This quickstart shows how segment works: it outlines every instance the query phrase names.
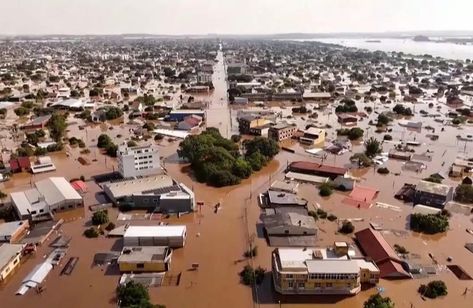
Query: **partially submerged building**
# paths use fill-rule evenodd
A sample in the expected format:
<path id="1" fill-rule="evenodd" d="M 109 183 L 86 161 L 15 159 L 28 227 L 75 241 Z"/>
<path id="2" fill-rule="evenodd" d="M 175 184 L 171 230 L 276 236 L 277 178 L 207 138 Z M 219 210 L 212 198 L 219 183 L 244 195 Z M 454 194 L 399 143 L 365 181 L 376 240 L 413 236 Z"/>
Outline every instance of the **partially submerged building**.
<path id="1" fill-rule="evenodd" d="M 25 245 L 23 244 L 4 244 L 0 246 L 0 282 L 3 282 L 13 271 L 16 268 L 20 265 L 20 257 L 21 259 L 23 249 Z"/>
<path id="2" fill-rule="evenodd" d="M 339 167 L 317 163 L 311 162 L 301 161 L 291 162 L 288 167 L 288 171 L 291 171 L 301 173 L 308 174 L 325 177 L 329 177 L 332 180 L 339 176 L 346 176 L 348 172 L 348 168 Z"/>
<path id="3" fill-rule="evenodd" d="M 306 209 L 280 207 L 282 208 L 266 209 L 265 213 L 262 218 L 265 234 L 268 240 L 270 246 L 283 247 L 313 247 L 316 243 L 317 229 L 314 218 L 308 215 Z"/>
<path id="4" fill-rule="evenodd" d="M 308 201 L 303 199 L 299 197 L 295 194 L 286 192 L 269 190 L 266 194 L 267 201 L 266 203 L 269 207 L 292 206 L 300 206 L 304 207 L 307 206 Z"/>
<path id="5" fill-rule="evenodd" d="M 28 220 L 22 220 L 20 221 L 14 221 L 10 222 L 0 223 L 0 242 L 11 243 L 15 243 L 21 240 L 22 238 L 27 232 L 29 228 L 29 224 Z"/>
<path id="6" fill-rule="evenodd" d="M 172 226 L 129 226 L 126 230 L 124 236 L 124 246 L 167 246 L 171 248 L 179 248 L 184 246 L 187 235 L 186 225 L 174 225 Z"/>
<path id="7" fill-rule="evenodd" d="M 302 136 L 298 139 L 301 144 L 310 145 L 321 145 L 325 142 L 325 138 L 326 134 L 325 130 L 313 127 L 310 127 L 310 128 L 304 131 Z"/>
<path id="8" fill-rule="evenodd" d="M 195 197 L 193 191 L 183 184 L 175 181 L 167 175 L 158 175 L 141 178 L 124 180 L 103 184 L 103 189 L 105 193 L 114 204 L 135 209 L 150 209 L 158 212 L 169 213 L 190 212 L 194 210 L 195 206 Z"/>
<path id="9" fill-rule="evenodd" d="M 292 138 L 294 134 L 297 130 L 297 126 L 294 124 L 290 124 L 284 121 L 276 124 L 270 127 L 268 131 L 268 138 L 272 139 L 279 142 L 288 139 Z"/>
<path id="10" fill-rule="evenodd" d="M 125 144 L 119 146 L 117 152 L 118 172 L 125 178 L 131 178 L 141 176 L 146 176 L 156 174 L 162 172 L 162 169 L 160 163 L 160 158 L 158 149 L 150 145 L 129 147 Z"/>
<path id="11" fill-rule="evenodd" d="M 51 177 L 46 179 L 39 181 L 34 184 L 34 188 L 24 191 L 11 193 L 12 204 L 16 212 L 20 219 L 43 220 L 51 219 L 56 212 L 62 211 L 79 207 L 83 207 L 83 200 L 81 196 L 64 177 Z"/>
<path id="12" fill-rule="evenodd" d="M 408 267 L 407 263 L 399 258 L 393 249 L 384 238 L 379 231 L 374 230 L 370 228 L 367 228 L 355 233 L 356 242 L 367 257 L 374 261 L 380 270 L 380 278 L 387 278 L 395 279 L 404 278 L 412 278 L 412 275 L 408 271 Z"/>
<path id="13" fill-rule="evenodd" d="M 172 249 L 166 246 L 125 246 L 122 250 L 121 254 L 118 258 L 117 262 L 121 272 L 162 272 L 167 271 L 170 269 L 172 254 Z"/>
<path id="14" fill-rule="evenodd" d="M 351 258 L 349 254 L 349 249 L 347 243 L 335 243 L 335 250 L 330 249 L 280 248 L 274 250 L 272 254 L 272 271 L 273 283 L 276 291 L 281 294 L 314 294 L 325 295 L 355 295 L 361 291 L 362 284 L 376 284 L 379 280 L 379 270 L 374 262 L 360 258 Z"/>
<path id="15" fill-rule="evenodd" d="M 447 185 L 432 182 L 428 181 L 420 181 L 416 186 L 413 200 L 415 204 L 421 204 L 443 209 L 447 202 L 453 200 L 454 188 Z"/>

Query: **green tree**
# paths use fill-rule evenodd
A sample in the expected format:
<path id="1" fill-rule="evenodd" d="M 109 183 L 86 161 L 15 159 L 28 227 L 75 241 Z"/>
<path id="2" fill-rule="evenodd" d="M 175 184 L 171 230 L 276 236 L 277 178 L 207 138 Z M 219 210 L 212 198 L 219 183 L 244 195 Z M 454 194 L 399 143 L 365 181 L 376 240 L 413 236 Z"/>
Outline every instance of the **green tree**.
<path id="1" fill-rule="evenodd" d="M 354 232 L 355 228 L 353 224 L 349 221 L 344 221 L 342 224 L 341 228 L 339 230 L 340 233 L 346 234 L 350 234 Z"/>
<path id="2" fill-rule="evenodd" d="M 371 295 L 369 299 L 368 300 L 364 302 L 364 308 L 393 308 L 396 306 L 395 305 L 389 297 L 384 297 L 377 293 L 378 294 Z"/>
<path id="3" fill-rule="evenodd" d="M 263 137 L 257 137 L 251 140 L 244 140 L 243 144 L 246 150 L 246 155 L 250 155 L 256 152 L 260 152 L 263 155 L 269 158 L 271 158 L 275 156 L 279 151 L 279 146 L 277 142 L 271 139 Z"/>
<path id="4" fill-rule="evenodd" d="M 67 126 L 66 120 L 65 116 L 62 115 L 58 113 L 54 113 L 51 117 L 47 124 L 49 131 L 51 137 L 54 141 L 59 142 L 65 134 L 65 133 Z"/>
<path id="5" fill-rule="evenodd" d="M 19 108 L 14 109 L 14 113 L 18 116 L 19 116 L 19 117 L 28 115 L 30 113 L 30 109 L 22 107 L 17 107 Z"/>
<path id="6" fill-rule="evenodd" d="M 429 214 L 425 215 L 418 213 L 410 215 L 410 228 L 415 231 L 430 234 L 434 234 L 444 232 L 448 229 L 449 225 L 448 216 L 441 213 L 437 214 Z"/>
<path id="7" fill-rule="evenodd" d="M 241 158 L 237 158 L 239 159 L 236 159 L 232 168 L 233 174 L 241 178 L 247 178 L 251 175 L 252 171 L 252 168 L 249 162 Z"/>
<path id="8" fill-rule="evenodd" d="M 458 185 L 455 191 L 455 201 L 467 203 L 473 203 L 473 186 L 466 184 L 462 184 Z"/>
<path id="9" fill-rule="evenodd" d="M 111 138 L 107 135 L 105 134 L 101 134 L 98 138 L 97 147 L 100 148 L 108 148 L 106 147 L 112 143 L 112 142 Z"/>
<path id="10" fill-rule="evenodd" d="M 381 113 L 382 114 L 379 114 L 377 121 L 378 126 L 383 125 L 388 125 L 391 120 L 392 119 L 385 115 L 386 114 Z"/>
<path id="11" fill-rule="evenodd" d="M 101 225 L 106 223 L 109 222 L 108 212 L 105 210 L 101 210 L 94 213 L 93 212 L 92 220 L 92 224 L 95 225 Z"/>
<path id="12" fill-rule="evenodd" d="M 130 281 L 125 284 L 119 285 L 116 290 L 117 299 L 120 307 L 135 308 L 153 308 L 155 305 L 151 304 L 149 294 L 147 288 L 141 284 L 133 281 Z"/>
<path id="13" fill-rule="evenodd" d="M 330 196 L 333 192 L 333 190 L 330 184 L 326 183 L 322 183 L 319 188 L 319 192 L 320 196 L 325 197 L 326 197 Z"/>
<path id="14" fill-rule="evenodd" d="M 120 108 L 112 106 L 113 107 L 108 107 L 105 113 L 105 116 L 107 120 L 113 120 L 118 118 L 122 116 L 123 115 L 123 111 Z"/>
<path id="15" fill-rule="evenodd" d="M 432 299 L 436 298 L 440 296 L 444 296 L 448 294 L 447 287 L 445 283 L 443 281 L 439 280 L 430 281 L 427 285 L 421 284 L 418 290 L 418 292 L 422 295 Z"/>
<path id="16" fill-rule="evenodd" d="M 365 153 L 369 158 L 373 158 L 374 157 L 378 154 L 382 152 L 382 146 L 380 142 L 376 138 L 372 137 L 366 141 L 365 144 Z"/>

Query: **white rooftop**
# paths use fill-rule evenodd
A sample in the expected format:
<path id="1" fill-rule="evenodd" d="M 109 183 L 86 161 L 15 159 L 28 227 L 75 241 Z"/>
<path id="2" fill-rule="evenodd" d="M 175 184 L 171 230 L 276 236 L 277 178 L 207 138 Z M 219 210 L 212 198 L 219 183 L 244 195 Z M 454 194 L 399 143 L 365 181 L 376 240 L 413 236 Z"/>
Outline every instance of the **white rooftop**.
<path id="1" fill-rule="evenodd" d="M 4 270 L 3 269 L 11 260 L 13 258 L 22 251 L 24 245 L 22 244 L 4 244 L 0 246 L 0 270 Z"/>
<path id="2" fill-rule="evenodd" d="M 309 260 L 306 262 L 307 266 L 307 271 L 310 273 L 320 273 L 341 274 L 359 274 L 359 267 L 357 261 L 353 260 L 332 260 Z"/>
<path id="3" fill-rule="evenodd" d="M 176 225 L 174 226 L 130 226 L 125 232 L 124 237 L 168 237 L 183 236 L 186 231 L 186 226 L 182 225 Z"/>

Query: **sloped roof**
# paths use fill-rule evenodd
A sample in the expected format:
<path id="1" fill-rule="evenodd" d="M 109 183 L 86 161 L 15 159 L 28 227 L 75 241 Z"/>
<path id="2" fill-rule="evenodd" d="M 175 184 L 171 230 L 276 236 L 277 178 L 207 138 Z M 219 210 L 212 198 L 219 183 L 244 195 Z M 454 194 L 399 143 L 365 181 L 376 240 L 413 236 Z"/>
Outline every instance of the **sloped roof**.
<path id="1" fill-rule="evenodd" d="M 371 258 L 376 262 L 379 262 L 387 258 L 392 258 L 396 260 L 399 260 L 395 252 L 391 246 L 387 242 L 384 238 L 379 231 L 374 230 L 370 228 L 366 228 L 362 230 L 355 233 L 355 236 L 358 242 L 365 254 Z"/>

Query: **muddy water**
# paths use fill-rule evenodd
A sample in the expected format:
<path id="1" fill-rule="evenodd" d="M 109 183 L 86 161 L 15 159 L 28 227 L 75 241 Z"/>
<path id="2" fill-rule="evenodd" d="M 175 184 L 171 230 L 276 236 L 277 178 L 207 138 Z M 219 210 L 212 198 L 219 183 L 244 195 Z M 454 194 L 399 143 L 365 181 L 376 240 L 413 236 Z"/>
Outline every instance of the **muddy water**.
<path id="1" fill-rule="evenodd" d="M 223 52 L 219 50 L 217 53 L 217 62 L 214 67 L 214 72 L 212 78 L 214 89 L 210 95 L 211 96 L 201 96 L 205 100 L 209 99 L 209 107 L 207 111 L 207 127 L 214 127 L 218 128 L 221 134 L 225 137 L 229 138 L 236 128 L 232 126 L 230 108 L 229 110 L 228 103 L 227 92 L 228 86 L 226 78 L 226 68 L 224 60 Z"/>
<path id="2" fill-rule="evenodd" d="M 256 203 L 257 194 L 267 189 L 271 180 L 284 177 L 281 171 L 290 161 L 301 160 L 320 161 L 305 154 L 302 148 L 295 144 L 288 143 L 297 150 L 295 154 L 282 152 L 265 168 L 237 186 L 218 189 L 194 182 L 174 154 L 179 142 L 163 141 L 158 144 L 166 161 L 166 167 L 171 176 L 193 188 L 199 201 L 205 201 L 202 211 L 179 218 L 164 219 L 171 224 L 187 224 L 188 238 L 185 248 L 175 250 L 170 275 L 182 273 L 181 284 L 176 287 L 162 287 L 149 290 L 153 301 L 170 307 L 280 307 L 299 307 L 359 307 L 376 290 L 372 288 L 354 297 L 279 297 L 272 291 L 269 274 L 256 294 L 239 282 L 238 273 L 248 261 L 242 257 L 251 240 L 258 248 L 258 254 L 253 263 L 269 269 L 272 248 L 268 247 L 257 226 L 261 212 Z M 370 221 L 382 224 L 387 231 L 384 235 L 389 243 L 404 245 L 413 255 L 414 264 L 433 264 L 428 254 L 432 253 L 441 264 L 447 264 L 446 257 L 451 256 L 454 264 L 462 266 L 469 274 L 473 274 L 473 255 L 462 246 L 467 242 L 473 242 L 473 237 L 464 230 L 473 227 L 469 216 L 453 214 L 449 232 L 439 236 L 425 236 L 406 231 L 407 217 L 410 212 L 410 205 L 405 205 L 394 199 L 394 194 L 405 182 L 414 183 L 434 172 L 445 171 L 458 152 L 471 153 L 472 143 L 457 142 L 455 137 L 461 130 L 445 125 L 445 132 L 440 133 L 441 125 L 430 118 L 424 118 L 417 114 L 413 119 L 435 128 L 440 137 L 438 141 L 430 141 L 425 135 L 430 132 L 424 129 L 419 132 L 410 131 L 396 124 L 392 126 L 394 139 L 415 140 L 421 142 L 421 146 L 415 148 L 417 153 L 433 150 L 433 161 L 427 163 L 428 169 L 419 174 L 401 170 L 402 162 L 389 159 L 386 165 L 392 172 L 400 175 L 379 175 L 373 169 L 353 170 L 353 174 L 362 178 L 361 185 L 375 187 L 380 191 L 377 200 L 401 207 L 399 212 L 383 208 L 358 209 L 341 202 L 346 195 L 338 192 L 328 198 L 319 197 L 313 185 L 300 185 L 300 195 L 308 200 L 312 208 L 317 204 L 340 218 L 364 218 L 362 222 L 354 222 L 357 230 L 368 227 Z M 59 268 L 55 268 L 44 281 L 45 291 L 41 296 L 32 291 L 21 297 L 14 296 L 22 280 L 51 250 L 46 244 L 40 247 L 36 255 L 25 262 L 8 283 L 0 288 L 1 307 L 114 307 L 114 292 L 119 276 L 116 270 L 92 266 L 93 255 L 97 252 L 122 249 L 118 240 L 104 238 L 86 239 L 81 234 L 90 223 L 90 212 L 86 209 L 69 214 L 61 232 L 72 237 L 71 248 Z M 91 127 L 81 131 L 76 124 L 69 127 L 69 134 L 83 138 L 92 153 L 87 155 L 92 165 L 85 166 L 78 163 L 79 149 L 68 149 L 69 156 L 65 153 L 52 154 L 59 171 L 38 175 L 16 174 L 10 182 L 2 183 L 0 189 L 6 191 L 23 190 L 39 179 L 54 175 L 72 178 L 113 171 L 115 160 L 103 156 L 95 145 L 98 135 L 105 130 L 113 137 L 116 143 L 123 141 L 130 127 L 126 123 L 109 130 L 110 125 Z M 415 292 L 419 285 L 434 278 L 393 281 L 381 280 L 379 285 L 385 289 L 384 295 L 390 296 L 399 307 L 471 307 L 473 293 L 462 295 L 466 287 L 473 287 L 472 281 L 460 281 L 449 271 L 441 271 L 435 278 L 445 280 L 450 294 L 443 299 L 424 301 Z M 336 234 L 337 222 L 319 221 L 319 246 L 327 246 L 338 240 L 352 242 L 352 237 Z M 328 130 L 328 138 L 333 138 L 339 125 L 334 114 L 321 112 L 317 120 L 320 125 L 329 124 L 334 128 Z M 79 262 L 71 276 L 59 276 L 60 269 L 71 256 L 79 256 Z M 328 155 L 327 163 L 347 166 L 351 152 L 340 156 Z M 89 181 L 89 191 L 84 197 L 87 206 L 96 202 L 95 195 L 100 189 Z M 374 126 L 368 129 L 368 119 L 359 123 L 370 135 L 382 139 L 383 134 L 376 134 Z M 415 108 L 437 113 L 436 108 L 429 109 L 426 104 L 416 104 Z M 213 205 L 221 201 L 222 207 L 218 213 L 213 213 Z M 376 111 L 391 109 L 394 105 L 388 106 L 377 104 Z M 198 271 L 189 271 L 192 263 L 199 263 Z M 307 121 L 300 116 L 294 119 L 303 126 Z M 352 152 L 363 151 L 363 146 L 357 143 Z M 439 103 L 441 114 L 448 110 L 446 106 Z M 384 143 L 384 151 L 388 151 L 393 144 Z M 457 181 L 447 178 L 446 183 L 456 185 Z M 358 103 L 359 109 L 373 104 Z M 213 118 L 220 113 L 214 113 L 209 121 L 220 121 Z M 471 131 L 471 127 L 464 127 L 461 132 Z M 112 219 L 116 218 L 116 211 L 111 210 Z M 369 118 L 376 119 L 378 114 L 372 113 Z"/>

